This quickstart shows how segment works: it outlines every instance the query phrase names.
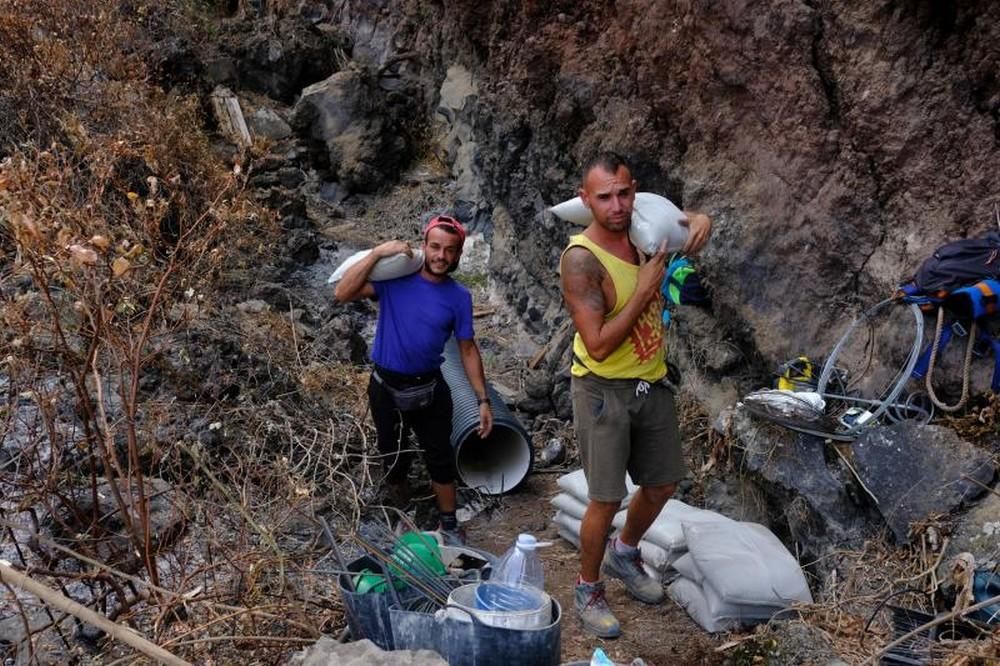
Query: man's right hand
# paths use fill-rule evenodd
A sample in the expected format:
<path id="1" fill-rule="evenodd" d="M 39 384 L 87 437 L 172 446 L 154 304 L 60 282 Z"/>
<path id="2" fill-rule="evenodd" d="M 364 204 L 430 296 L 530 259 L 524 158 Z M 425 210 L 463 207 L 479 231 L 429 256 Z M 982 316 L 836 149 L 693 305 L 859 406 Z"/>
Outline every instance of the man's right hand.
<path id="1" fill-rule="evenodd" d="M 638 250 L 640 263 L 636 292 L 636 296 L 642 298 L 644 303 L 647 304 L 659 296 L 665 271 L 667 244 L 665 240 L 654 255 L 647 257 L 642 251 Z"/>
<path id="2" fill-rule="evenodd" d="M 413 257 L 413 250 L 406 242 L 399 240 L 391 240 L 383 243 L 377 246 L 372 250 L 372 254 L 379 258 L 383 258 L 392 256 L 403 253 L 410 257 Z"/>

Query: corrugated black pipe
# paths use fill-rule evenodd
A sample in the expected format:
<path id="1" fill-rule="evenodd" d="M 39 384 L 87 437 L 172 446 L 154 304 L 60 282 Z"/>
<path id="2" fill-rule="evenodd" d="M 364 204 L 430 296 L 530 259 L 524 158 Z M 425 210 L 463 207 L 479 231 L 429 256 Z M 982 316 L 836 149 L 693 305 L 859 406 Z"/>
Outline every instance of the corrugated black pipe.
<path id="1" fill-rule="evenodd" d="M 476 395 L 469 382 L 462 364 L 457 344 L 453 337 L 446 346 L 441 371 L 451 391 L 453 406 L 451 444 L 455 452 L 458 475 L 466 485 L 486 494 L 496 495 L 511 491 L 527 477 L 532 465 L 532 444 L 527 431 L 511 413 L 497 392 L 487 382 L 487 390 L 494 418 L 492 433 L 484 440 L 475 432 L 479 425 L 479 408 Z"/>

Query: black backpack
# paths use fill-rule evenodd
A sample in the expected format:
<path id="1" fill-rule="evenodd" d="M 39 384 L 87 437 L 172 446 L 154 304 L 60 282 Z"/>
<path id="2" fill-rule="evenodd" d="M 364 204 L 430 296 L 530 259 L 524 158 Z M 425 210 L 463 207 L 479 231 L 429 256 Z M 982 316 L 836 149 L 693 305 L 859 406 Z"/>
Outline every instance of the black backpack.
<path id="1" fill-rule="evenodd" d="M 950 242 L 937 248 L 933 254 L 923 262 L 911 280 L 899 287 L 904 301 L 918 303 L 922 308 L 932 310 L 946 299 L 951 292 L 987 279 L 1000 279 L 1000 231 L 992 231 L 980 237 Z"/>

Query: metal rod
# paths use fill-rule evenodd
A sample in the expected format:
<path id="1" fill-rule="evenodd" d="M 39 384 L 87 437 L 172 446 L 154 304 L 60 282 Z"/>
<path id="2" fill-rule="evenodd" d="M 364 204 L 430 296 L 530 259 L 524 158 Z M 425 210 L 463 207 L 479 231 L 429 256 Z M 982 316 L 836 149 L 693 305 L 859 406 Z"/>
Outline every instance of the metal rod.
<path id="1" fill-rule="evenodd" d="M 427 580 L 423 581 L 427 586 L 433 589 L 446 598 L 450 595 L 452 588 L 442 580 L 443 576 L 432 569 L 429 565 L 424 562 L 407 546 L 399 541 L 398 537 L 390 532 L 382 525 L 378 525 L 377 529 L 383 533 L 383 538 L 388 534 L 388 541 L 392 543 L 396 552 L 405 551 L 406 555 L 406 560 L 405 564 L 416 571 L 410 573 L 422 574 Z"/>
<path id="2" fill-rule="evenodd" d="M 440 595 L 435 591 L 424 584 L 423 580 L 404 569 L 399 569 L 403 573 L 403 577 L 409 579 L 407 582 L 428 598 L 443 606 L 447 603 L 446 599 L 442 599 Z M 379 548 L 369 542 L 362 536 L 355 534 L 354 538 L 359 544 L 364 549 L 386 567 L 397 564 Z M 402 607 L 395 590 L 394 586 L 390 585 L 390 592 L 393 596 L 397 604 Z"/>
<path id="3" fill-rule="evenodd" d="M 352 594 L 356 594 L 356 589 L 354 585 L 353 578 L 354 573 L 350 572 L 343 558 L 337 541 L 326 519 L 322 516 L 318 516 L 321 525 L 326 536 L 330 543 L 331 548 L 331 552 L 337 564 L 347 575 L 337 575 L 338 582 L 342 580 L 346 581 L 346 585 L 348 589 Z M 352 602 L 345 598 L 344 601 L 345 612 L 348 617 L 348 625 L 346 628 L 349 632 L 351 625 L 360 627 L 361 623 L 355 612 Z"/>

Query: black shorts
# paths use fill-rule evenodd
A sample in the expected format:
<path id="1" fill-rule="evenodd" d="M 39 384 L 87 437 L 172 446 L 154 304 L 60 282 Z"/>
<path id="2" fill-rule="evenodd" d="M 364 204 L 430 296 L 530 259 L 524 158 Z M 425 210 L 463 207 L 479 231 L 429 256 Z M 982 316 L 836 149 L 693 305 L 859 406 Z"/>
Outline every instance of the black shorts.
<path id="1" fill-rule="evenodd" d="M 431 480 L 437 483 L 446 484 L 454 482 L 457 477 L 454 454 L 450 441 L 452 425 L 452 401 L 449 387 L 439 372 L 427 376 L 415 377 L 393 373 L 380 368 L 377 373 L 381 380 L 372 375 L 368 389 L 369 402 L 376 431 L 379 456 L 386 468 L 388 482 L 395 484 L 404 482 L 414 455 L 408 442 L 408 434 L 412 431 L 415 435 Z M 433 398 L 429 406 L 417 410 L 402 412 L 398 409 L 384 382 L 400 389 L 426 382 L 432 378 L 436 380 Z"/>

